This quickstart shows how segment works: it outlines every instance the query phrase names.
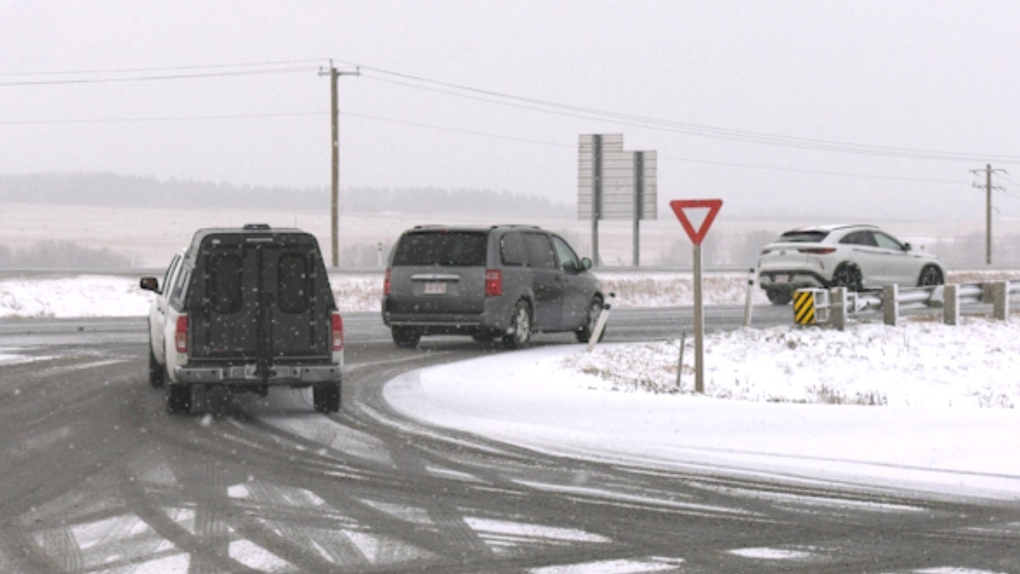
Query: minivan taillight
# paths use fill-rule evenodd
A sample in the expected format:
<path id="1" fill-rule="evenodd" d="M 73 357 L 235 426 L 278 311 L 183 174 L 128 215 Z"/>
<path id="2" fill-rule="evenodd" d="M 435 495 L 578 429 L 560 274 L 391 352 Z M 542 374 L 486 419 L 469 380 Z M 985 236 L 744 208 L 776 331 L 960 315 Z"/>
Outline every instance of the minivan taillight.
<path id="1" fill-rule="evenodd" d="M 500 270 L 487 270 L 485 274 L 485 294 L 487 297 L 500 296 L 502 295 L 502 275 Z"/>
<path id="2" fill-rule="evenodd" d="M 332 351 L 342 351 L 344 347 L 343 322 L 340 313 L 332 313 L 332 327 L 331 331 Z"/>
<path id="3" fill-rule="evenodd" d="M 383 294 L 384 296 L 388 296 L 390 294 L 391 284 L 391 269 L 386 269 L 384 277 Z"/>
<path id="4" fill-rule="evenodd" d="M 175 348 L 178 353 L 187 353 L 188 349 L 187 339 L 188 333 L 188 319 L 187 315 L 181 315 L 177 317 L 174 336 Z"/>

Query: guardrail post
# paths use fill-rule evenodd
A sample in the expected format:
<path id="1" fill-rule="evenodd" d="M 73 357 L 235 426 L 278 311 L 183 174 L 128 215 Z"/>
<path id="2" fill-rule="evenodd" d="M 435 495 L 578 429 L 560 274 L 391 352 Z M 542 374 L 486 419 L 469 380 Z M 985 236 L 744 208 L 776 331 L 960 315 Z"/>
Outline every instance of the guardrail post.
<path id="1" fill-rule="evenodd" d="M 990 287 L 993 309 L 993 315 L 996 320 L 1009 321 L 1009 291 L 1007 282 L 994 282 Z"/>
<path id="2" fill-rule="evenodd" d="M 959 286 L 955 284 L 948 284 L 944 286 L 944 303 L 943 310 L 944 322 L 946 325 L 955 326 L 959 324 L 960 313 L 959 290 Z"/>
<path id="3" fill-rule="evenodd" d="M 883 289 L 883 297 L 882 306 L 884 317 L 884 321 L 886 325 L 894 326 L 898 325 L 899 319 L 898 288 L 896 283 L 891 285 L 886 285 Z"/>
<path id="4" fill-rule="evenodd" d="M 749 268 L 749 277 L 747 285 L 747 290 L 745 303 L 744 320 L 744 326 L 749 327 L 751 326 L 753 302 L 753 292 L 756 280 L 756 268 Z"/>
<path id="5" fill-rule="evenodd" d="M 831 301 L 831 306 L 834 312 L 830 322 L 840 331 L 844 331 L 846 327 L 848 318 L 848 304 L 847 289 L 843 287 L 832 288 L 830 293 Z"/>

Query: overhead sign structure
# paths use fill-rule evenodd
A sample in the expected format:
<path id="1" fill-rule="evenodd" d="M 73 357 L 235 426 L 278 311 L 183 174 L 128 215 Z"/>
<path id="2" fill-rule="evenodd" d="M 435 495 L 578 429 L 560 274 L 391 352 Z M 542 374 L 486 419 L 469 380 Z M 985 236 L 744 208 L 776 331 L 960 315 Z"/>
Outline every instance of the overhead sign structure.
<path id="1" fill-rule="evenodd" d="M 676 215 L 685 230 L 692 241 L 694 245 L 700 245 L 708 231 L 722 205 L 722 200 L 718 199 L 708 199 L 706 200 L 676 200 L 670 202 L 670 206 Z M 702 209 L 707 207 L 708 211 L 698 230 L 695 230 L 688 216 L 684 211 L 686 209 Z"/>
<path id="2" fill-rule="evenodd" d="M 695 392 L 704 394 L 704 348 L 703 344 L 704 334 L 704 320 L 702 290 L 702 260 L 701 245 L 722 205 L 722 199 L 697 199 L 693 200 L 676 200 L 669 202 L 671 207 L 693 244 L 694 288 L 695 366 Z M 698 229 L 694 228 L 688 215 L 685 210 L 704 210 L 708 210 Z M 682 356 L 680 362 L 682 367 Z"/>
<path id="3" fill-rule="evenodd" d="M 639 266 L 639 220 L 657 220 L 657 155 L 655 151 L 627 151 L 623 149 L 623 134 L 590 134 L 579 136 L 578 187 L 578 213 L 579 221 L 592 221 L 592 257 L 598 263 L 598 220 L 629 220 L 633 222 L 634 236 L 634 265 Z"/>

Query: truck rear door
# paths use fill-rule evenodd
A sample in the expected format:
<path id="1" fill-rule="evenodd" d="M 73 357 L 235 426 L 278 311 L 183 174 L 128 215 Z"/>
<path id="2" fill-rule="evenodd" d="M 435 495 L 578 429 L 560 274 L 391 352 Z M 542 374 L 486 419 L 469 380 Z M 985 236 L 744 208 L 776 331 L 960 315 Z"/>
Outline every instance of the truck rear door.
<path id="1" fill-rule="evenodd" d="M 196 358 L 228 358 L 266 363 L 287 358 L 329 357 L 332 299 L 328 294 L 328 279 L 320 268 L 317 249 L 302 241 L 279 241 L 269 236 L 244 236 L 214 242 L 204 250 L 205 272 L 201 305 L 191 305 Z"/>

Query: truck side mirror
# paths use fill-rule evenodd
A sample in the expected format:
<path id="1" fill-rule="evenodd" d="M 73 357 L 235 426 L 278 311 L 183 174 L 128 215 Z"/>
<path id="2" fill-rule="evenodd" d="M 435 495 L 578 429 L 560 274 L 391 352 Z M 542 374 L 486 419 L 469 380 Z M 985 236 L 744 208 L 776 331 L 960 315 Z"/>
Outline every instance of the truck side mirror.
<path id="1" fill-rule="evenodd" d="M 158 279 L 155 277 L 144 277 L 140 279 L 139 285 L 142 290 L 151 291 L 160 294 L 162 293 L 158 286 Z"/>

